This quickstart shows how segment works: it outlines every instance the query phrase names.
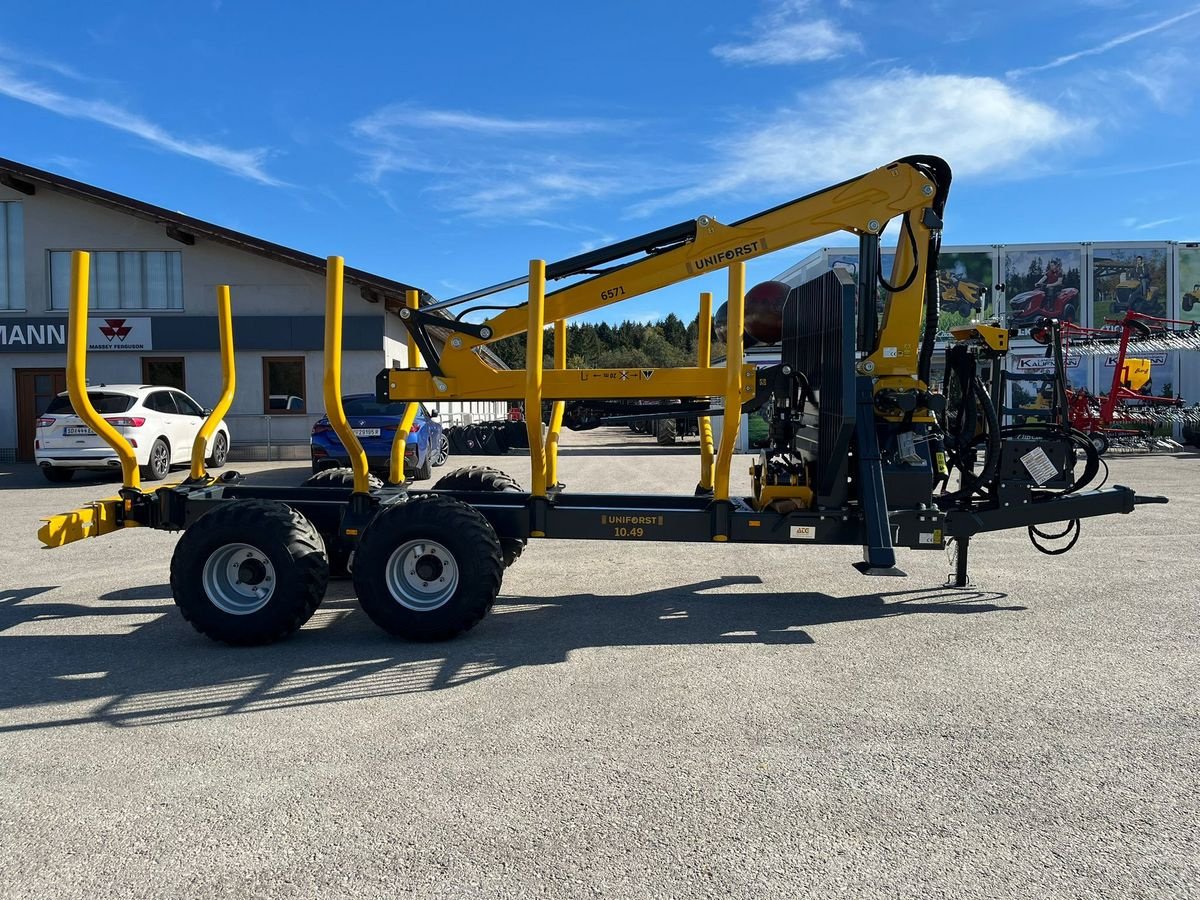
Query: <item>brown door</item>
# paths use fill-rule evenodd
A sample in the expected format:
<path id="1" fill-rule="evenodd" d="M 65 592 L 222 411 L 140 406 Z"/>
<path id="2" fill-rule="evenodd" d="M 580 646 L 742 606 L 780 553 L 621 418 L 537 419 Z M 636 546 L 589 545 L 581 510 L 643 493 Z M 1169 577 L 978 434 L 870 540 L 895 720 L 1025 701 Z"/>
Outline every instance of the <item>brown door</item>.
<path id="1" fill-rule="evenodd" d="M 60 368 L 44 369 L 15 369 L 17 432 L 17 460 L 30 462 L 33 458 L 36 419 L 43 413 L 53 398 L 59 393 L 66 390 L 65 370 Z"/>

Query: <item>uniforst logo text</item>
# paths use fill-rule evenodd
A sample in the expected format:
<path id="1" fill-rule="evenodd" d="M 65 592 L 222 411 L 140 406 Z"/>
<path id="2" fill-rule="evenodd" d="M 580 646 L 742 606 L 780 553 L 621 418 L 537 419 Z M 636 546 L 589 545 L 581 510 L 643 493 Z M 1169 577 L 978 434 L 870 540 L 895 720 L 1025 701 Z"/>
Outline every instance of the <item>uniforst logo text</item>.
<path id="1" fill-rule="evenodd" d="M 765 248 L 760 246 L 760 242 L 756 240 L 737 247 L 721 250 L 709 255 L 692 261 L 693 270 L 699 271 L 716 267 L 745 256 L 749 256 Z"/>

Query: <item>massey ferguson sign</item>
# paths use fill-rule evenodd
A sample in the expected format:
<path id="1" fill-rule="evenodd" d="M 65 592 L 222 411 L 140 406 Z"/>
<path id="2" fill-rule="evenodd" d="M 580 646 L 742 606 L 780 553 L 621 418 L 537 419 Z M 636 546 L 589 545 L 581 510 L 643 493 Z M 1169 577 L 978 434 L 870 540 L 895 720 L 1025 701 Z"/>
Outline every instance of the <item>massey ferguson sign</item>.
<path id="1" fill-rule="evenodd" d="M 110 351 L 131 350 L 144 351 L 152 349 L 151 326 L 151 318 L 130 318 L 106 317 L 101 319 L 89 318 L 88 327 L 88 351 Z"/>
<path id="2" fill-rule="evenodd" d="M 89 351 L 147 351 L 153 349 L 151 319 L 146 317 L 132 318 L 115 316 L 89 317 L 87 338 Z M 45 319 L 40 318 L 13 322 L 0 322 L 0 352 L 65 352 L 68 325 L 65 318 Z"/>

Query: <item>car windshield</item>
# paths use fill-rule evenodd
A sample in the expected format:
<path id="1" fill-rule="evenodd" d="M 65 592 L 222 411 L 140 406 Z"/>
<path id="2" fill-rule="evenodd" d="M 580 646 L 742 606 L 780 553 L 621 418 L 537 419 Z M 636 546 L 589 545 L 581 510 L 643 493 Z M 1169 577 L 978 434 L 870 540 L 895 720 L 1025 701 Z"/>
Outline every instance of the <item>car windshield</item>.
<path id="1" fill-rule="evenodd" d="M 117 393 L 88 391 L 88 396 L 95 410 L 101 414 L 112 414 L 125 412 L 133 406 L 136 398 L 130 395 Z M 74 413 L 69 396 L 62 395 L 54 398 L 46 410 L 47 415 L 65 415 Z"/>
<path id="2" fill-rule="evenodd" d="M 345 415 L 349 417 L 382 416 L 399 418 L 403 416 L 407 403 L 403 401 L 381 403 L 373 397 L 352 397 L 343 399 L 343 407 Z M 422 405 L 421 414 L 426 413 Z"/>

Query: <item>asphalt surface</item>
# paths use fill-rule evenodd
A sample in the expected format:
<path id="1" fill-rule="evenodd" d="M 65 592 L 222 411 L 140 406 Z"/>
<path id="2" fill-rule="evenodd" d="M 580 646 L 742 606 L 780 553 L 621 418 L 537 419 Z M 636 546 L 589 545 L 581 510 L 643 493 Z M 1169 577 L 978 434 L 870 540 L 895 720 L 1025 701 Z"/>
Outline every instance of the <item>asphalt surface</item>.
<path id="1" fill-rule="evenodd" d="M 412 645 L 387 638 L 356 608 L 348 582 L 335 582 L 315 618 L 293 639 L 271 647 L 233 650 L 196 635 L 174 610 L 167 581 L 173 535 L 137 529 L 47 552 L 35 540 L 38 517 L 112 492 L 100 481 L 45 485 L 31 466 L 0 467 L 0 893 L 3 898 L 226 897 L 1188 897 L 1200 896 L 1197 603 L 1200 583 L 1200 457 L 1185 455 L 1115 460 L 1111 480 L 1170 497 L 1171 503 L 1086 523 L 1078 548 L 1063 558 L 1036 554 L 1022 531 L 980 538 L 973 547 L 974 590 L 941 589 L 950 566 L 941 553 L 900 552 L 907 579 L 867 579 L 851 568 L 853 549 L 535 541 L 507 575 L 496 612 L 465 638 L 442 645 Z M 560 474 L 574 489 L 692 492 L 698 465 L 694 447 L 670 451 L 616 430 L 566 436 Z M 242 464 L 257 479 L 298 482 L 304 467 Z M 480 459 L 505 469 L 527 484 L 527 457 Z M 739 459 L 734 487 L 747 486 Z"/>

